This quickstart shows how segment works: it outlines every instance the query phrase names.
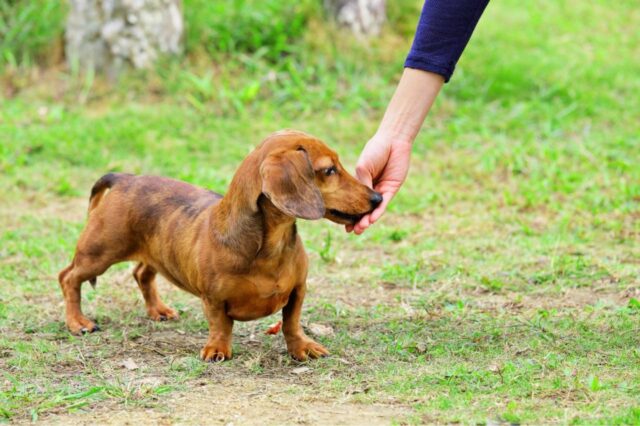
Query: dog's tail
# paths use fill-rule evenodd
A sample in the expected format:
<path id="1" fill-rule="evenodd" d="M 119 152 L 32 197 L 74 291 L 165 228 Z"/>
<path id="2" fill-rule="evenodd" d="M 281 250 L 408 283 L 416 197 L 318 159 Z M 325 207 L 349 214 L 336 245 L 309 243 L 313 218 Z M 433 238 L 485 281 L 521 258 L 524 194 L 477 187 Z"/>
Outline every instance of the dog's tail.
<path id="1" fill-rule="evenodd" d="M 108 173 L 98 179 L 92 188 L 90 197 L 89 202 L 89 206 L 88 210 L 89 212 L 95 208 L 106 193 L 119 179 L 121 175 L 113 173 Z"/>
<path id="2" fill-rule="evenodd" d="M 88 212 L 90 212 L 97 207 L 101 200 L 107 192 L 108 190 L 112 188 L 122 175 L 113 173 L 108 173 L 99 178 L 93 186 L 91 192 L 89 200 L 89 205 Z M 97 277 L 93 277 L 88 280 L 94 289 L 97 282 Z"/>

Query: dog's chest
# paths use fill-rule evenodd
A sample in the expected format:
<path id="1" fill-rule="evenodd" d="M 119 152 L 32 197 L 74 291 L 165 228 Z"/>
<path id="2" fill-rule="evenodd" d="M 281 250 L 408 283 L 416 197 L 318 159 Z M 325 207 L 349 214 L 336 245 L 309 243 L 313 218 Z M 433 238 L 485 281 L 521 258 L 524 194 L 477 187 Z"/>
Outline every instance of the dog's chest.
<path id="1" fill-rule="evenodd" d="M 252 320 L 270 315 L 282 309 L 287 303 L 290 295 L 295 285 L 296 281 L 293 275 L 282 271 L 274 271 L 271 273 L 261 273 L 243 277 L 236 282 L 236 290 L 238 290 L 233 297 L 226 301 L 227 315 L 236 320 Z"/>

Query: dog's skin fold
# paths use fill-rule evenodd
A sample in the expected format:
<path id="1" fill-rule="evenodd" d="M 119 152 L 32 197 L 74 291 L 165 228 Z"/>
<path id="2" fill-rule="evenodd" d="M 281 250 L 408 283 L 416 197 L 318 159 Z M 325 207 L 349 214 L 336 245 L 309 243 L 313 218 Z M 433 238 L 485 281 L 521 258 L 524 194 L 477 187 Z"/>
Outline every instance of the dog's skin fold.
<path id="1" fill-rule="evenodd" d="M 99 179 L 92 189 L 87 224 L 79 239 L 72 263 L 58 274 L 66 305 L 66 324 L 73 334 L 96 331 L 98 326 L 82 314 L 80 304 L 82 282 L 93 282 L 112 265 L 124 261 L 139 262 L 132 273 L 143 295 L 149 316 L 156 321 L 178 318 L 177 312 L 160 301 L 154 277 L 159 273 L 177 286 L 200 298 L 209 324 L 209 338 L 200 355 L 206 362 L 230 359 L 233 320 L 246 321 L 270 315 L 282 309 L 284 335 L 289 353 L 298 360 L 328 355 L 327 349 L 306 336 L 300 325 L 300 313 L 306 290 L 307 258 L 295 224 L 296 218 L 313 219 L 326 218 L 340 224 L 354 223 L 383 201 L 380 195 L 360 183 L 345 171 L 334 152 L 319 140 L 305 133 L 288 130 L 274 133 L 262 142 L 243 162 L 236 173 L 225 197 L 183 182 L 161 177 L 108 174 Z"/>

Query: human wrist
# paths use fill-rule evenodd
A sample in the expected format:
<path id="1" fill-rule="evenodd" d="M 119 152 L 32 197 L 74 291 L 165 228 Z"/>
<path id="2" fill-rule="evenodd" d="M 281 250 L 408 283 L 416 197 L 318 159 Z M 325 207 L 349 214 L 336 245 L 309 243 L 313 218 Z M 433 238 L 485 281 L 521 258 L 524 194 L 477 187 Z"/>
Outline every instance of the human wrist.
<path id="1" fill-rule="evenodd" d="M 415 139 L 417 132 L 394 128 L 384 128 L 382 125 L 376 132 L 372 139 L 382 141 L 388 144 L 406 144 L 411 146 Z"/>
<path id="2" fill-rule="evenodd" d="M 392 143 L 407 144 L 412 145 L 426 117 L 443 84 L 443 79 L 440 75 L 415 69 L 405 68 L 397 88 L 388 106 L 375 137 Z"/>

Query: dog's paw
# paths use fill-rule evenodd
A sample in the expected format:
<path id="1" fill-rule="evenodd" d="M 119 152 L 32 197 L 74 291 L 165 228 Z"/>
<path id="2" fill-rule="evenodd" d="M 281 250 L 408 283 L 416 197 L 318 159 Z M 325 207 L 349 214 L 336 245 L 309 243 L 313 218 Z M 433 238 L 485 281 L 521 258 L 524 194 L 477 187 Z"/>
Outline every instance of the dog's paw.
<path id="1" fill-rule="evenodd" d="M 152 320 L 157 321 L 165 321 L 169 320 L 178 319 L 179 317 L 178 313 L 174 309 L 170 308 L 165 305 L 150 307 L 147 309 L 148 315 Z"/>
<path id="2" fill-rule="evenodd" d="M 67 326 L 70 332 L 75 335 L 81 335 L 101 330 L 100 329 L 97 324 L 90 320 L 85 317 L 79 317 L 67 321 Z"/>
<path id="3" fill-rule="evenodd" d="M 218 362 L 231 359 L 232 355 L 232 352 L 230 343 L 224 342 L 215 342 L 211 343 L 207 343 L 201 351 L 200 354 L 201 359 L 206 362 Z"/>
<path id="4" fill-rule="evenodd" d="M 295 359 L 299 361 L 305 361 L 309 358 L 319 358 L 328 356 L 330 353 L 324 346 L 306 337 L 288 342 L 287 347 L 289 354 Z"/>

